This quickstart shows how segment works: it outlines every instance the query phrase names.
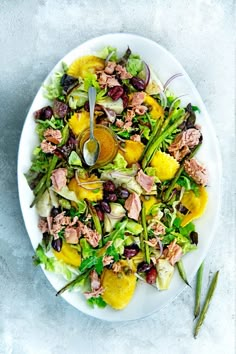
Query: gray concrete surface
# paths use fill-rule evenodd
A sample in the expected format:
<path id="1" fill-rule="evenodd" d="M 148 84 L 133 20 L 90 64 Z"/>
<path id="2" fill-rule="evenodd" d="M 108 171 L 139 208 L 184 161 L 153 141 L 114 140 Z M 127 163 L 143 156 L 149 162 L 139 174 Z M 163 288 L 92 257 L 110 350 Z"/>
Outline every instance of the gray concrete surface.
<path id="1" fill-rule="evenodd" d="M 234 43 L 233 28 L 235 9 L 233 0 L 202 0 L 198 1 L 178 0 L 173 1 L 149 0 L 126 1 L 122 0 L 85 1 L 67 0 L 0 0 L 0 169 L 1 173 L 0 182 L 0 350 L 0 354 L 51 354 L 72 353 L 155 354 L 193 354 L 198 353 L 233 354 L 235 347 L 235 199 L 234 179 L 235 174 L 234 135 L 235 122 L 234 111 Z M 223 190 L 222 207 L 215 240 L 208 254 L 205 268 L 204 291 L 209 281 L 209 274 L 220 269 L 219 285 L 205 322 L 197 340 L 192 337 L 194 297 L 192 289 L 188 288 L 169 306 L 147 319 L 126 323 L 107 323 L 85 316 L 59 298 L 55 298 L 55 293 L 40 269 L 32 266 L 32 248 L 24 226 L 18 200 L 16 174 L 17 150 L 24 119 L 40 84 L 54 64 L 71 49 L 88 39 L 109 32 L 131 32 L 143 35 L 157 41 L 173 53 L 186 69 L 202 96 L 213 121 L 220 144 L 223 158 Z"/>

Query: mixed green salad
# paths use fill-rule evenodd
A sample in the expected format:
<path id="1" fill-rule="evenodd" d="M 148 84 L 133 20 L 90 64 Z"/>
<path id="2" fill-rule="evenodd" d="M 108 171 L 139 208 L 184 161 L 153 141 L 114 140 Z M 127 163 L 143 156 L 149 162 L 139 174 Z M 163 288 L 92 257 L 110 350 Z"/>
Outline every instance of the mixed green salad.
<path id="1" fill-rule="evenodd" d="M 31 207 L 35 206 L 39 216 L 39 228 L 42 233 L 42 242 L 38 245 L 34 259 L 35 264 L 43 264 L 46 270 L 63 275 L 66 279 L 66 284 L 58 293 L 80 289 L 89 305 L 103 307 L 108 305 L 117 310 L 125 308 L 133 297 L 137 282 L 147 283 L 162 291 L 169 289 L 176 265 L 185 281 L 182 259 L 186 253 L 193 251 L 197 248 L 198 236 L 193 220 L 203 215 L 207 201 L 207 170 L 195 157 L 203 141 L 201 130 L 195 119 L 199 109 L 190 103 L 184 106 L 171 90 L 171 81 L 182 75 L 176 74 L 165 83 L 161 82 L 154 70 L 129 48 L 122 57 L 118 57 L 116 48 L 108 46 L 95 55 L 89 55 L 78 58 L 69 66 L 63 63 L 61 71 L 53 74 L 49 85 L 44 86 L 45 96 L 52 104 L 39 108 L 34 114 L 39 143 L 33 151 L 32 164 L 25 176 L 34 195 Z M 88 88 L 94 86 L 97 94 L 94 118 L 101 150 L 97 165 L 91 167 L 86 165 L 82 157 L 81 139 L 89 128 Z"/>

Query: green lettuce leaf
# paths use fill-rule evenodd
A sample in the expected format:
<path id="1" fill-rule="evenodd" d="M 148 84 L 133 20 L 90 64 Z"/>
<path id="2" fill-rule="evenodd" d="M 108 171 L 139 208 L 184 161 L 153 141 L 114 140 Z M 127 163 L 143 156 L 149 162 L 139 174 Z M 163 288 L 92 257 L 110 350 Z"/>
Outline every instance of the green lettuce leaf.
<path id="1" fill-rule="evenodd" d="M 141 187 L 137 182 L 134 176 L 135 176 L 137 171 L 137 167 L 138 166 L 134 165 L 130 168 L 124 168 L 108 170 L 103 171 L 101 175 L 101 179 L 107 180 L 111 180 L 117 185 L 125 185 L 125 186 L 131 193 L 134 192 L 138 194 L 139 195 L 141 195 L 143 191 Z"/>
<path id="2" fill-rule="evenodd" d="M 106 303 L 101 296 L 97 297 L 91 297 L 91 298 L 87 300 L 87 302 L 93 309 L 95 305 L 96 306 L 100 308 L 104 308 L 108 305 Z"/>
<path id="3" fill-rule="evenodd" d="M 101 98 L 96 100 L 97 104 L 101 105 L 106 108 L 109 109 L 113 110 L 115 113 L 120 115 L 123 112 L 124 108 L 123 101 L 120 97 L 119 99 L 115 101 L 111 98 L 107 96 Z"/>
<path id="4" fill-rule="evenodd" d="M 132 234 L 135 235 L 136 235 L 140 234 L 143 230 L 143 229 L 142 225 L 137 222 L 134 221 L 130 219 L 128 219 L 128 221 L 126 225 L 126 231 L 127 231 Z"/>
<path id="5" fill-rule="evenodd" d="M 119 153 L 117 153 L 117 154 L 113 161 L 112 162 L 107 164 L 99 169 L 99 171 L 115 170 L 119 169 L 123 169 L 127 167 L 127 163 L 124 157 Z"/>
<path id="6" fill-rule="evenodd" d="M 97 80 L 97 75 L 92 73 L 88 73 L 90 72 L 86 73 L 86 74 L 84 78 L 84 87 L 85 91 L 88 91 L 89 87 L 93 86 L 94 87 L 95 87 L 98 93 L 101 89 L 99 84 Z"/>
<path id="7" fill-rule="evenodd" d="M 72 151 L 69 157 L 68 161 L 69 165 L 76 166 L 78 166 L 82 167 L 82 163 L 80 158 L 76 152 L 74 151 Z"/>
<path id="8" fill-rule="evenodd" d="M 82 88 L 80 87 L 78 88 L 77 88 L 70 93 L 68 97 L 69 97 L 69 101 L 68 101 L 70 108 L 75 109 L 79 108 L 83 106 L 84 106 L 85 102 L 88 101 L 88 93 L 80 89 Z"/>
<path id="9" fill-rule="evenodd" d="M 74 276 L 79 274 L 78 270 L 75 268 L 67 264 L 60 260 L 58 260 L 54 257 L 48 257 L 45 252 L 42 246 L 42 245 L 39 244 L 35 252 L 34 261 L 34 265 L 43 264 L 45 268 L 45 270 L 59 274 L 63 275 L 67 280 L 71 280 Z"/>
<path id="10" fill-rule="evenodd" d="M 174 273 L 174 267 L 170 264 L 168 260 L 164 259 L 159 259 L 159 260 L 156 267 L 158 276 L 157 275 L 156 282 L 157 288 L 160 290 L 164 290 L 168 289 L 172 278 Z"/>
<path id="11" fill-rule="evenodd" d="M 43 85 L 43 87 L 45 90 L 44 94 L 43 94 L 45 98 L 50 99 L 48 100 L 53 100 L 57 98 L 61 99 L 65 99 L 64 98 L 63 92 L 62 94 L 63 89 L 61 85 L 61 79 L 67 69 L 63 63 L 62 66 L 63 71 L 54 73 L 51 79 L 51 82 L 47 85 Z"/>
<path id="12" fill-rule="evenodd" d="M 180 177 L 179 178 L 176 183 L 182 187 L 184 187 L 186 191 L 191 190 L 193 191 L 196 196 L 199 196 L 200 194 L 199 185 L 189 176 L 185 173 L 182 173 Z"/>
<path id="13" fill-rule="evenodd" d="M 83 260 L 84 259 L 94 256 L 96 251 L 94 249 L 87 241 L 87 240 L 83 238 L 80 240 L 80 244 L 82 253 Z"/>
<path id="14" fill-rule="evenodd" d="M 110 57 L 109 61 L 116 61 L 118 60 L 117 53 L 117 49 L 113 47 L 109 46 L 105 47 L 101 50 L 96 53 L 99 58 L 105 59 L 107 58 L 109 54 L 113 53 L 114 54 Z"/>
<path id="15" fill-rule="evenodd" d="M 142 70 L 143 66 L 142 60 L 140 59 L 139 55 L 131 54 L 128 60 L 126 67 L 127 71 L 133 76 L 137 76 L 140 71 Z"/>
<path id="16" fill-rule="evenodd" d="M 110 203 L 111 212 L 109 213 L 105 213 L 104 218 L 104 232 L 107 233 L 111 232 L 117 223 L 122 220 L 122 218 L 126 215 L 126 211 L 121 204 L 117 203 Z"/>

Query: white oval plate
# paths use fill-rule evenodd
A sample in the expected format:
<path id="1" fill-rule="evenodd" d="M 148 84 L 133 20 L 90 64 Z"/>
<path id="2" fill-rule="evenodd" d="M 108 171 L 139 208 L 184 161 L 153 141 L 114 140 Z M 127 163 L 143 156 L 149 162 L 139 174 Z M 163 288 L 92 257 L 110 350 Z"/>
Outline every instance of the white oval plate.
<path id="1" fill-rule="evenodd" d="M 212 242 L 220 203 L 220 190 L 221 162 L 218 144 L 211 122 L 203 102 L 193 83 L 183 68 L 173 56 L 165 49 L 153 41 L 133 34 L 117 34 L 104 35 L 90 40 L 77 47 L 64 57 L 53 69 L 44 82 L 46 84 L 54 71 L 60 70 L 62 60 L 69 65 L 78 57 L 88 54 L 94 54 L 105 46 L 109 45 L 118 48 L 119 54 L 123 54 L 129 45 L 133 53 L 139 53 L 146 63 L 152 66 L 162 82 L 165 83 L 168 78 L 177 73 L 182 73 L 183 77 L 177 79 L 172 82 L 171 88 L 176 95 L 189 94 L 182 100 L 186 103 L 190 102 L 200 108 L 201 112 L 198 116 L 198 122 L 202 127 L 204 140 L 203 145 L 198 155 L 199 160 L 206 164 L 209 172 L 209 199 L 206 212 L 202 218 L 196 222 L 197 230 L 199 234 L 199 241 L 198 250 L 184 256 L 184 263 L 188 278 L 191 281 L 204 258 Z M 175 298 L 186 287 L 176 271 L 168 291 L 160 292 L 148 285 L 139 282 L 133 298 L 127 308 L 121 311 L 116 311 L 108 307 L 104 309 L 91 308 L 87 305 L 83 295 L 78 292 L 67 292 L 62 295 L 65 300 L 84 313 L 104 320 L 113 321 L 133 320 L 147 316 L 158 310 Z M 33 149 L 38 143 L 33 116 L 33 112 L 49 103 L 43 96 L 43 90 L 41 86 L 27 115 L 21 137 L 18 158 L 18 183 L 20 203 L 26 228 L 34 249 L 36 248 L 42 237 L 37 227 L 38 217 L 35 208 L 30 209 L 33 195 L 27 184 L 24 174 L 30 166 Z M 44 271 L 45 275 L 57 291 L 65 284 L 65 280 L 60 276 Z"/>

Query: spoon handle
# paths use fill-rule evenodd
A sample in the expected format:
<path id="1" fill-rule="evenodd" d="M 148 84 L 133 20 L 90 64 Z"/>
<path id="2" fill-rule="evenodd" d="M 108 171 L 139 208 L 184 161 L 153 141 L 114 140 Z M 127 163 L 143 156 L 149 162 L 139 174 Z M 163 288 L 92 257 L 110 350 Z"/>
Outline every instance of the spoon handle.
<path id="1" fill-rule="evenodd" d="M 88 93 L 89 101 L 90 119 L 90 139 L 93 139 L 94 137 L 94 113 L 96 98 L 96 89 L 93 87 L 89 87 Z"/>

